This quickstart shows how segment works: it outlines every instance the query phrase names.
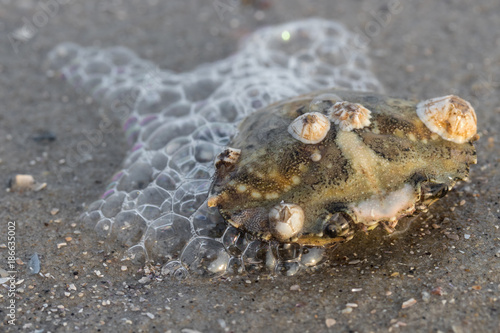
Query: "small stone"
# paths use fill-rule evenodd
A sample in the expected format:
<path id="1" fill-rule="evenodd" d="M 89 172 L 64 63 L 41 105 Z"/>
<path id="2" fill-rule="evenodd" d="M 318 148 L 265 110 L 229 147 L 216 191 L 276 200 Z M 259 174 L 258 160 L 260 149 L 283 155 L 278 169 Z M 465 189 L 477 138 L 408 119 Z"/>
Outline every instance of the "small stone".
<path id="1" fill-rule="evenodd" d="M 66 242 L 62 242 L 57 244 L 57 248 L 59 249 L 65 246 L 67 246 L 67 243 Z"/>
<path id="2" fill-rule="evenodd" d="M 438 286 L 438 287 L 433 288 L 431 292 L 432 295 L 436 295 L 441 296 L 443 295 L 443 291 L 441 287 Z"/>
<path id="3" fill-rule="evenodd" d="M 8 187 L 13 191 L 17 191 L 30 190 L 32 189 L 35 182 L 34 177 L 31 175 L 18 174 L 11 178 L 8 183 Z"/>
<path id="4" fill-rule="evenodd" d="M 59 211 L 59 209 L 57 208 L 52 208 L 50 212 L 51 215 L 56 215 Z"/>
<path id="5" fill-rule="evenodd" d="M 296 285 L 292 285 L 290 288 L 291 291 L 299 291 L 301 290 L 299 285 L 297 283 Z"/>
<path id="6" fill-rule="evenodd" d="M 38 192 L 46 188 L 47 187 L 47 183 L 36 183 L 33 187 L 33 191 L 36 192 Z"/>
<path id="7" fill-rule="evenodd" d="M 348 307 L 344 309 L 340 312 L 343 314 L 349 314 L 351 313 L 353 309 L 350 307 Z"/>
<path id="8" fill-rule="evenodd" d="M 31 257 L 28 263 L 29 274 L 32 275 L 37 274 L 40 272 L 41 266 L 39 257 L 37 253 L 35 252 Z"/>
<path id="9" fill-rule="evenodd" d="M 412 306 L 416 304 L 418 302 L 413 298 L 412 298 L 408 300 L 404 302 L 403 301 L 402 308 L 403 309 L 404 309 Z"/>
<path id="10" fill-rule="evenodd" d="M 346 307 L 356 308 L 359 306 L 355 303 L 348 303 L 347 302 Z"/>
<path id="11" fill-rule="evenodd" d="M 430 298 L 430 294 L 428 292 L 424 291 L 422 293 L 422 299 L 425 303 L 429 302 Z"/>
<path id="12" fill-rule="evenodd" d="M 142 284 L 144 284 L 149 282 L 152 280 L 147 276 L 142 277 L 141 280 L 140 278 L 138 282 Z"/>
<path id="13" fill-rule="evenodd" d="M 325 321 L 325 323 L 327 327 L 328 328 L 329 328 L 335 325 L 336 324 L 336 320 L 332 318 L 327 318 Z"/>
<path id="14" fill-rule="evenodd" d="M 127 266 L 123 265 L 122 267 L 121 265 L 121 271 L 127 271 L 128 267 L 127 269 Z"/>

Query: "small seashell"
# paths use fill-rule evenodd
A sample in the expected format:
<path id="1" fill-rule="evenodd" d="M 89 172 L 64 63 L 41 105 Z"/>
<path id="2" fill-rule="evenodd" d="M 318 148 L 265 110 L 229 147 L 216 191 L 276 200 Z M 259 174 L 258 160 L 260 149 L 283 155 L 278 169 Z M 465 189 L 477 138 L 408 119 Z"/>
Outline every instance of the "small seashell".
<path id="1" fill-rule="evenodd" d="M 290 124 L 288 128 L 288 132 L 296 139 L 306 144 L 316 144 L 322 141 L 326 136 L 330 128 L 330 122 L 328 118 L 324 115 L 318 112 L 309 112 L 311 113 L 306 113 L 298 117 Z"/>
<path id="2" fill-rule="evenodd" d="M 340 129 L 344 131 L 350 131 L 354 129 L 360 129 L 370 125 L 371 111 L 366 108 L 360 104 L 343 101 L 344 102 L 338 102 L 333 105 L 332 110 L 330 114 L 330 118 L 332 122 L 339 125 Z"/>
<path id="3" fill-rule="evenodd" d="M 34 177 L 32 175 L 18 174 L 17 174 L 9 180 L 8 185 L 9 188 L 13 191 L 19 191 L 28 190 L 32 189 L 35 183 Z"/>
<path id="4" fill-rule="evenodd" d="M 426 100 L 419 103 L 416 108 L 417 114 L 430 131 L 437 134 L 446 140 L 461 144 L 470 140 L 476 135 L 477 127 L 477 120 L 475 112 L 470 103 L 463 99 L 453 95 L 450 95 Z"/>
<path id="5" fill-rule="evenodd" d="M 295 236 L 302 230 L 305 218 L 304 212 L 300 206 L 293 204 L 288 204 L 282 203 L 275 206 L 270 210 L 269 217 L 270 228 L 272 235 L 279 240 L 282 241 L 289 239 Z"/>

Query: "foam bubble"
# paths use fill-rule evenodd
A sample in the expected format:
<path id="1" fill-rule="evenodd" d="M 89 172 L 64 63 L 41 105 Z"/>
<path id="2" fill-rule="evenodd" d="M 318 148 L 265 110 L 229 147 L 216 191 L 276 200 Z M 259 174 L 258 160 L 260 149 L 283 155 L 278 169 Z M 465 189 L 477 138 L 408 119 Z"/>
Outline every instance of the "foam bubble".
<path id="1" fill-rule="evenodd" d="M 131 51 L 122 47 L 100 49 L 67 43 L 58 46 L 48 54 L 51 68 L 59 73 L 70 84 L 101 103 L 123 123 L 124 132 L 131 148 L 120 171 L 116 173 L 102 198 L 89 206 L 88 210 L 82 217 L 86 224 L 95 229 L 97 235 L 116 243 L 116 247 L 128 247 L 124 257 L 142 263 L 150 260 L 163 265 L 162 273 L 181 279 L 191 274 L 210 277 L 225 274 L 274 274 L 293 275 L 306 267 L 315 266 L 323 261 L 324 249 L 304 248 L 296 244 L 280 244 L 264 242 L 228 226 L 216 211 L 207 207 L 206 200 L 214 170 L 213 159 L 225 147 L 236 132 L 236 126 L 246 115 L 271 103 L 314 90 L 335 87 L 368 91 L 382 91 L 381 85 L 369 70 L 369 60 L 363 50 L 358 49 L 351 43 L 356 37 L 339 23 L 318 19 L 309 19 L 257 30 L 243 41 L 238 52 L 229 58 L 210 64 L 205 64 L 190 72 L 179 74 L 158 68 L 150 62 L 140 59 Z M 287 41 L 282 38 L 283 30 L 289 33 Z"/>

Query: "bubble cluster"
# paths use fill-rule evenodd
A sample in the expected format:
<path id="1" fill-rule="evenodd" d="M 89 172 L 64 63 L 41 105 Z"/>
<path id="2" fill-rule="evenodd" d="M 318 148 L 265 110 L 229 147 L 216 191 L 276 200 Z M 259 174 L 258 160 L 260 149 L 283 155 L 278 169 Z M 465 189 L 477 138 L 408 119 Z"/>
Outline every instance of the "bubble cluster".
<path id="1" fill-rule="evenodd" d="M 50 66 L 70 84 L 98 101 L 121 120 L 130 149 L 120 171 L 115 174 L 101 199 L 91 204 L 82 217 L 83 221 L 108 243 L 127 248 L 125 258 L 142 263 L 152 261 L 163 265 L 162 273 L 183 279 L 191 274 L 211 277 L 223 274 L 276 274 L 293 275 L 307 267 L 315 266 L 323 261 L 324 249 L 303 247 L 295 243 L 264 242 L 227 225 L 215 209 L 207 207 L 207 197 L 214 171 L 214 159 L 228 144 L 236 132 L 238 123 L 248 114 L 277 101 L 314 90 L 332 87 L 369 91 L 381 91 L 381 86 L 369 69 L 369 61 L 363 50 L 353 44 L 357 37 L 338 23 L 317 19 L 309 19 L 258 30 L 243 41 L 238 52 L 229 58 L 210 64 L 203 65 L 190 72 L 180 74 L 158 68 L 150 62 L 140 59 L 131 51 L 122 47 L 100 49 L 67 43 L 57 46 L 49 55 Z"/>

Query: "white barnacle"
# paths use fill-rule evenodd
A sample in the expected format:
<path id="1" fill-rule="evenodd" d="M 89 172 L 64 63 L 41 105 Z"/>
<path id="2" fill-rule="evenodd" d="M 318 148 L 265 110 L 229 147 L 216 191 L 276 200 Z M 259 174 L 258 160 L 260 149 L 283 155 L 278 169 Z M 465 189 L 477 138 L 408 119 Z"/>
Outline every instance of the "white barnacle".
<path id="1" fill-rule="evenodd" d="M 346 131 L 350 131 L 354 129 L 360 129 L 370 125 L 371 111 L 360 104 L 343 101 L 334 104 L 332 108 L 329 116 L 331 121 L 338 125 L 341 130 Z"/>
<path id="2" fill-rule="evenodd" d="M 318 112 L 309 112 L 311 113 L 306 113 L 298 117 L 290 124 L 288 128 L 288 132 L 296 139 L 306 144 L 316 144 L 322 141 L 326 136 L 330 128 L 330 122 L 328 118 L 324 115 Z"/>
<path id="3" fill-rule="evenodd" d="M 463 99 L 453 95 L 439 97 L 426 100 L 419 103 L 416 108 L 417 115 L 430 131 L 437 134 L 446 140 L 458 143 L 463 143 L 469 141 L 476 135 L 477 127 L 477 120 L 475 112 L 470 103 Z"/>
<path id="4" fill-rule="evenodd" d="M 277 240 L 283 241 L 291 238 L 297 235 L 302 230 L 305 218 L 304 212 L 300 206 L 293 204 L 287 204 L 282 202 L 282 203 L 273 207 L 269 213 L 269 220 L 271 233 Z"/>

